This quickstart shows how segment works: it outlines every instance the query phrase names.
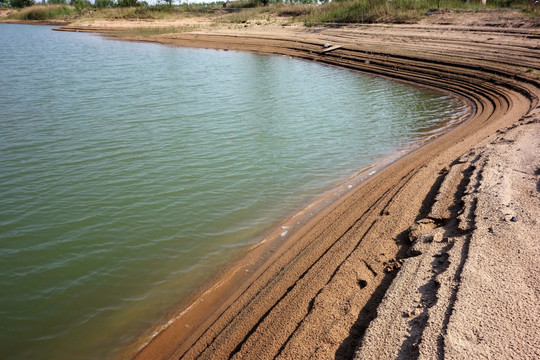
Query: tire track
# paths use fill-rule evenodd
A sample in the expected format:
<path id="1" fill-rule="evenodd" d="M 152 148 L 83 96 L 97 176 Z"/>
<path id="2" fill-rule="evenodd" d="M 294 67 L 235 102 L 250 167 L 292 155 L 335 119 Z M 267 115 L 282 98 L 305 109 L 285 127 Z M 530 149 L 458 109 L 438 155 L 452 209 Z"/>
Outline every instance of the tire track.
<path id="1" fill-rule="evenodd" d="M 440 169 L 447 166 L 479 141 L 537 105 L 540 86 L 539 79 L 528 75 L 522 68 L 527 61 L 538 62 L 539 51 L 528 48 L 528 42 L 517 46 L 490 44 L 484 46 L 478 38 L 467 41 L 456 36 L 445 41 L 429 36 L 416 37 L 407 33 L 382 42 L 358 29 L 291 32 L 286 39 L 282 37 L 177 34 L 163 41 L 175 44 L 258 51 L 292 56 L 440 88 L 467 97 L 476 112 L 471 119 L 378 173 L 349 195 L 333 204 L 312 219 L 273 254 L 268 256 L 264 263 L 234 297 L 227 300 L 219 311 L 209 315 L 211 321 L 193 337 L 180 329 L 176 338 L 178 345 L 169 352 L 176 358 L 304 358 L 309 357 L 326 358 L 349 353 L 342 345 L 350 337 L 349 348 L 358 340 L 369 320 L 371 311 L 379 303 L 399 265 L 395 260 L 409 248 L 404 240 L 408 226 L 415 220 L 434 184 L 438 181 Z M 323 56 L 318 52 L 325 41 L 344 43 L 342 48 Z M 525 28 L 516 33 L 505 32 L 505 41 L 528 33 Z M 420 42 L 415 44 L 403 43 L 406 39 Z M 483 38 L 491 32 L 479 32 Z M 483 48 L 485 53 L 476 55 Z"/>
<path id="2" fill-rule="evenodd" d="M 344 247 L 340 243 L 344 237 L 368 216 L 375 211 L 377 206 L 391 193 L 392 193 L 398 185 L 394 185 L 384 193 L 358 218 L 321 254 L 313 261 L 309 262 L 309 267 L 295 280 L 293 284 L 289 285 L 286 290 L 281 296 L 258 320 L 249 330 L 242 340 L 228 356 L 228 358 L 233 357 L 239 351 L 242 346 L 257 329 L 266 319 L 270 314 L 272 310 L 276 308 L 295 288 L 311 270 L 318 266 L 319 262 L 330 252 L 337 247 Z M 279 264 L 280 271 L 275 275 L 279 278 L 281 272 L 285 272 L 292 264 L 296 264 L 299 258 L 308 257 L 307 252 L 312 244 L 306 244 L 306 246 L 297 255 L 286 264 Z M 257 306 L 256 299 L 260 293 L 258 293 L 246 303 L 246 308 Z M 272 293 L 277 285 L 271 281 L 263 286 Z M 211 341 L 216 341 L 219 336 L 227 337 L 226 332 L 229 327 L 228 325 Z M 407 181 L 411 174 L 411 172 L 401 180 Z M 318 239 L 324 239 L 324 232 Z M 233 317 L 241 316 L 240 313 Z M 275 262 L 273 265 L 277 266 Z M 203 351 L 207 350 L 209 346 Z"/>

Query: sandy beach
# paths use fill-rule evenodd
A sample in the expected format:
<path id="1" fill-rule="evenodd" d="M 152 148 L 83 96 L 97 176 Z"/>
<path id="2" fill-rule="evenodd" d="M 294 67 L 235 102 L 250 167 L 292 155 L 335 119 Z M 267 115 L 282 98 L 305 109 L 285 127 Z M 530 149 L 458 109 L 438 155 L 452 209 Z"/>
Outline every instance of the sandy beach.
<path id="1" fill-rule="evenodd" d="M 251 51 L 300 58 L 441 89 L 468 100 L 472 109 L 469 120 L 384 167 L 338 197 L 330 196 L 283 223 L 264 243 L 245 254 L 173 315 L 136 354 L 136 359 L 313 358 L 321 359 L 470 358 L 540 358 L 540 344 L 536 324 L 540 316 L 540 272 L 536 265 L 540 250 L 540 104 L 540 20 L 517 17 L 511 10 L 435 14 L 414 25 L 358 25 L 315 27 L 276 22 L 246 26 L 213 26 L 210 21 L 185 19 L 191 30 L 170 34 L 131 37 L 126 40 L 158 42 L 169 45 Z M 146 21 L 98 21 L 65 26 L 63 30 L 114 33 L 122 29 L 165 25 Z M 287 237 L 280 236 L 284 228 L 289 229 Z M 182 26 L 180 21 L 166 26 Z"/>

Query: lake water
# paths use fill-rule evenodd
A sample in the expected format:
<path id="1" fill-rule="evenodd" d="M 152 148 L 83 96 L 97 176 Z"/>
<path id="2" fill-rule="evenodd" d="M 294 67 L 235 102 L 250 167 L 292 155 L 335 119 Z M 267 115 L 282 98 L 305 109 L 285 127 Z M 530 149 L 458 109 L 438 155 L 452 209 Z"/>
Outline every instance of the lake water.
<path id="1" fill-rule="evenodd" d="M 405 147 L 460 119 L 466 111 L 465 104 L 446 94 L 336 68 L 287 58 L 238 52 L 178 48 L 154 44 L 111 41 L 92 34 L 55 32 L 49 27 L 0 24 L 0 359 L 100 359 L 113 357 L 158 322 L 159 318 L 224 264 L 276 224 L 355 171 Z"/>

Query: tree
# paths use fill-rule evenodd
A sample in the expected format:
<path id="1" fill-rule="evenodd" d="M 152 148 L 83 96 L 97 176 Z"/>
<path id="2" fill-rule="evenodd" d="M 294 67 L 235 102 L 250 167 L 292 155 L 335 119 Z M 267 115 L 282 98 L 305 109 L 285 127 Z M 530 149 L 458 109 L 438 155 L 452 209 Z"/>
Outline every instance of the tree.
<path id="1" fill-rule="evenodd" d="M 30 6 L 35 4 L 35 1 L 33 0 L 9 0 L 9 3 L 11 7 L 16 8 L 22 8 Z"/>

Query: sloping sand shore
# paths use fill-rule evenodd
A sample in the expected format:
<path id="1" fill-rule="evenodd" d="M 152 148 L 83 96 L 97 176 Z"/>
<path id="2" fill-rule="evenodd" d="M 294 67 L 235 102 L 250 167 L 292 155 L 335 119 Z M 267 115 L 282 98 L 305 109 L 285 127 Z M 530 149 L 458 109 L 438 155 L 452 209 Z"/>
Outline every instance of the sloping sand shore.
<path id="1" fill-rule="evenodd" d="M 539 252 L 539 146 L 540 46 L 537 21 L 516 20 L 504 13 L 438 14 L 417 25 L 342 26 L 319 28 L 273 25 L 246 28 L 200 27 L 195 31 L 131 39 L 184 46 L 244 50 L 297 57 L 412 82 L 449 91 L 469 100 L 474 113 L 469 120 L 383 169 L 312 215 L 282 239 L 278 228 L 269 241 L 249 252 L 179 314 L 137 354 L 137 359 L 184 358 L 244 358 L 248 359 L 287 358 L 477 358 L 495 354 L 501 357 L 538 357 L 539 342 L 535 324 L 539 317 L 540 277 L 535 263 Z M 115 24 L 99 23 L 64 28 L 69 31 L 113 32 Z M 323 54 L 326 44 L 342 46 Z"/>
<path id="2" fill-rule="evenodd" d="M 538 221 L 540 217 L 540 156 L 540 108 L 507 128 L 501 130 L 453 162 L 444 171 L 444 176 L 428 216 L 416 221 L 409 235 L 413 244 L 402 263 L 402 267 L 386 294 L 356 353 L 355 359 L 396 359 L 447 357 L 453 359 L 503 358 L 524 359 L 540 357 L 540 340 L 536 323 L 540 317 L 540 272 L 537 265 L 540 254 L 540 235 Z"/>

